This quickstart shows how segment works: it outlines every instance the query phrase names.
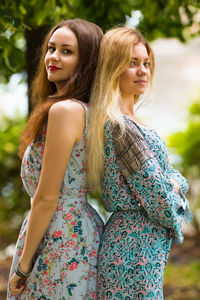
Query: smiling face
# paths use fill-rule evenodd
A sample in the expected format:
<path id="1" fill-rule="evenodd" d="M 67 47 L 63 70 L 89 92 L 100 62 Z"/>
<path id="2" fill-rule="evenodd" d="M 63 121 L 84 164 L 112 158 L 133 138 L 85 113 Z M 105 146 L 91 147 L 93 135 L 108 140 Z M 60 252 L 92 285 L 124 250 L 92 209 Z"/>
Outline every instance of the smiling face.
<path id="1" fill-rule="evenodd" d="M 69 28 L 65 27 L 61 27 L 54 32 L 50 38 L 48 44 L 48 49 L 46 54 L 44 63 L 46 68 L 48 80 L 55 83 L 57 90 L 62 89 L 66 82 L 75 72 L 77 68 L 79 59 L 79 54 L 78 43 L 77 39 L 75 35 Z"/>
<path id="2" fill-rule="evenodd" d="M 120 89 L 122 97 L 122 99 L 125 98 L 129 98 L 134 96 L 135 95 L 140 95 L 144 93 L 147 87 L 150 80 L 150 61 L 148 53 L 146 48 L 143 43 L 136 44 L 138 45 L 133 46 L 132 53 L 131 61 L 129 66 L 125 72 L 120 76 Z"/>

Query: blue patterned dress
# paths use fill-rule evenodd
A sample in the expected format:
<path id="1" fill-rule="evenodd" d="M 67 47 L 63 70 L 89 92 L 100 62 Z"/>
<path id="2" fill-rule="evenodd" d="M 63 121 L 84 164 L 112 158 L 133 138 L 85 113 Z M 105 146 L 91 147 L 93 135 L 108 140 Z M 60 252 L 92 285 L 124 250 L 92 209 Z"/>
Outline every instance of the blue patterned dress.
<path id="1" fill-rule="evenodd" d="M 97 254 L 104 223 L 94 209 L 88 204 L 87 197 L 85 159 L 85 153 L 86 129 L 83 135 L 79 142 L 74 145 L 63 180 L 59 197 L 58 205 L 50 224 L 41 242 L 33 260 L 33 268 L 31 273 L 26 282 L 25 288 L 22 294 L 18 296 L 12 296 L 8 286 L 8 300 L 75 300 L 96 299 L 97 263 Z M 46 133 L 45 127 L 38 140 L 30 145 L 26 150 L 22 162 L 21 175 L 24 186 L 31 199 L 33 198 L 38 185 L 41 169 Z M 28 214 L 22 226 L 16 246 L 10 275 L 11 277 L 22 253 L 23 249 L 29 216 Z M 87 106 L 81 102 L 86 111 L 87 111 Z"/>
<path id="2" fill-rule="evenodd" d="M 163 299 L 163 277 L 172 239 L 179 245 L 183 240 L 181 229 L 182 220 L 191 221 L 192 215 L 185 194 L 188 188 L 188 183 L 184 177 L 170 165 L 166 146 L 155 130 L 138 125 L 131 119 L 124 116 L 126 127 L 128 134 L 121 142 L 115 127 L 108 121 L 105 126 L 105 141 L 104 145 L 105 153 L 104 169 L 102 178 L 103 202 L 107 211 L 113 212 L 105 227 L 98 255 L 98 299 L 102 300 L 109 299 L 121 299 L 125 300 L 146 299 L 159 300 Z M 170 178 L 175 179 L 179 184 L 181 191 L 180 195 L 170 180 Z"/>

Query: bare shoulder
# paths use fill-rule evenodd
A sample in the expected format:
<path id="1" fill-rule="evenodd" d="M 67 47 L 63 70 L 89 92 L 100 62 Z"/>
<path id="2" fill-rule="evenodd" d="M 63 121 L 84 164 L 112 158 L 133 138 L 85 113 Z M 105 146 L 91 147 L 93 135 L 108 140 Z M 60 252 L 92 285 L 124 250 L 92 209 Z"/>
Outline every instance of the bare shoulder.
<path id="1" fill-rule="evenodd" d="M 85 115 L 84 109 L 80 103 L 79 102 L 69 99 L 67 100 L 59 101 L 52 105 L 49 111 L 49 116 L 57 118 L 68 118 L 71 120 L 78 120 L 84 118 L 84 113 Z"/>
<path id="2" fill-rule="evenodd" d="M 51 132 L 52 132 L 52 128 L 56 129 L 58 133 L 59 132 L 63 131 L 65 132 L 64 134 L 70 133 L 70 135 L 74 137 L 75 142 L 79 141 L 84 131 L 85 125 L 85 113 L 84 109 L 80 103 L 72 100 L 62 100 L 64 101 L 59 101 L 52 105 L 49 111 L 48 118 L 48 124 L 50 128 Z"/>

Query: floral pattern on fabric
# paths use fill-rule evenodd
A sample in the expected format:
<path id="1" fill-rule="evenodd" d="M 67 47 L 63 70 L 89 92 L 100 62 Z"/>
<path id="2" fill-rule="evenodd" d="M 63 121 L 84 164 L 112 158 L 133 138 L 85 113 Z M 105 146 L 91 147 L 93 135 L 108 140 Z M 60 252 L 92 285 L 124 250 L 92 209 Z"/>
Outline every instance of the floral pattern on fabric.
<path id="1" fill-rule="evenodd" d="M 187 201 L 184 196 L 188 188 L 188 183 L 182 176 L 170 166 L 167 149 L 165 144 L 158 135 L 155 130 L 139 126 L 138 127 L 147 144 L 151 154 L 139 169 L 126 179 L 122 174 L 130 174 L 120 169 L 123 165 L 118 163 L 118 159 L 113 138 L 113 127 L 108 121 L 105 126 L 105 141 L 104 145 L 105 153 L 104 169 L 102 177 L 103 201 L 106 210 L 113 212 L 105 227 L 99 251 L 98 260 L 98 299 L 102 300 L 109 299 L 146 299 L 159 300 L 163 299 L 163 281 L 164 271 L 168 256 L 172 239 L 179 244 L 183 241 L 181 229 L 181 223 L 184 217 L 189 222 L 192 216 Z M 173 184 L 171 183 L 170 178 L 176 178 L 183 195 L 183 199 L 178 193 Z M 182 203 L 186 201 L 184 210 Z M 128 118 L 128 122 L 133 121 Z"/>
<path id="2" fill-rule="evenodd" d="M 23 300 L 27 299 L 36 300 L 64 300 L 71 299 L 73 300 L 86 299 L 90 300 L 97 299 L 96 291 L 97 269 L 97 256 L 101 234 L 103 229 L 103 222 L 95 210 L 91 207 L 87 201 L 86 175 L 85 168 L 85 151 L 86 131 L 79 142 L 75 144 L 65 173 L 60 193 L 58 205 L 47 231 L 33 259 L 33 268 L 31 273 L 26 282 L 26 286 L 23 292 L 20 296 L 12 296 L 8 287 L 8 300 Z M 39 139 L 30 145 L 26 151 L 22 163 L 21 175 L 24 187 L 32 199 L 38 184 L 40 175 L 45 141 L 46 128 L 44 128 Z M 17 243 L 10 275 L 12 275 L 22 253 L 23 249 L 29 216 L 28 214 L 22 226 Z M 83 103 L 81 104 L 87 109 Z"/>

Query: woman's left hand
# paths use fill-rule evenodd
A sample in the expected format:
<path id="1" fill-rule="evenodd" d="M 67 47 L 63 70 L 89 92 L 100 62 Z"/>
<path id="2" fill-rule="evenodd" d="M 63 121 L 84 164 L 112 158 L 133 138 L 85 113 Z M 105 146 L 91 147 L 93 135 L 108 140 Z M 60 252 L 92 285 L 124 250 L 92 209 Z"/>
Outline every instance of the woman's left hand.
<path id="1" fill-rule="evenodd" d="M 25 283 L 26 279 L 25 277 L 23 278 L 19 276 L 15 273 L 14 273 L 11 278 L 9 282 L 10 284 L 10 288 L 12 295 L 17 295 L 22 293 L 25 287 Z"/>
<path id="2" fill-rule="evenodd" d="M 180 187 L 177 181 L 172 178 L 170 178 L 171 182 L 173 183 L 179 194 L 181 197 L 181 192 Z"/>

